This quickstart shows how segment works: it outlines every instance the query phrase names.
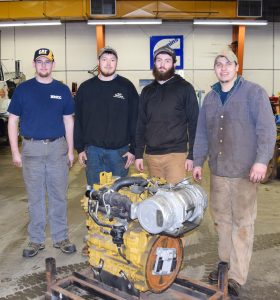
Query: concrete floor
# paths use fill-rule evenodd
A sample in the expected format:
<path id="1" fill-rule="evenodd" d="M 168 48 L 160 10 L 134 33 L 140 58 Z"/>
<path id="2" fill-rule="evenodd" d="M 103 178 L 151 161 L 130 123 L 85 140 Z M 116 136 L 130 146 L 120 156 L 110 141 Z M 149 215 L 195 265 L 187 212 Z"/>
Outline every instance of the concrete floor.
<path id="1" fill-rule="evenodd" d="M 15 168 L 11 165 L 10 147 L 0 144 L 0 223 L 1 227 L 0 238 L 1 247 L 0 252 L 0 299 L 42 299 L 46 289 L 45 278 L 45 258 L 50 257 L 55 257 L 58 269 L 58 275 L 61 279 L 74 271 L 83 270 L 87 265 L 86 258 L 81 255 L 81 250 L 83 246 L 83 237 L 86 233 L 85 226 L 85 216 L 80 204 L 80 200 L 84 192 L 85 181 L 84 172 L 76 161 L 70 173 L 69 192 L 69 228 L 71 240 L 77 245 L 78 251 L 75 255 L 64 255 L 58 249 L 54 249 L 49 235 L 46 241 L 46 249 L 41 251 L 34 258 L 28 259 L 22 257 L 22 250 L 28 242 L 27 229 L 28 221 L 27 200 L 20 170 Z M 265 185 L 260 185 L 258 195 L 258 217 L 256 222 L 254 250 L 247 284 L 243 288 L 242 293 L 239 299 L 280 300 L 280 294 L 280 181 L 274 180 Z M 183 275 L 207 282 L 207 275 L 215 266 L 217 262 L 217 239 L 208 210 L 202 224 L 197 231 L 189 236 L 185 250 L 185 269 L 181 271 Z M 207 175 L 202 184 L 206 191 L 209 192 L 209 181 Z M 162 295 L 153 295 L 150 299 L 172 299 Z M 206 168 L 205 173 L 209 173 Z"/>

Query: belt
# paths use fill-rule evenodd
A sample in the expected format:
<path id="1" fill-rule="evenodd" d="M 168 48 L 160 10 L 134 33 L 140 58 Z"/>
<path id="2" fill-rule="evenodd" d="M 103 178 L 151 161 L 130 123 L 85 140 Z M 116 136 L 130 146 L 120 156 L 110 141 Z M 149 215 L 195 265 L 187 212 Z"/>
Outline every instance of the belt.
<path id="1" fill-rule="evenodd" d="M 55 138 L 43 139 L 37 139 L 23 136 L 24 139 L 30 141 L 40 141 L 44 143 L 47 143 L 52 142 L 56 140 L 62 138 L 60 137 Z"/>

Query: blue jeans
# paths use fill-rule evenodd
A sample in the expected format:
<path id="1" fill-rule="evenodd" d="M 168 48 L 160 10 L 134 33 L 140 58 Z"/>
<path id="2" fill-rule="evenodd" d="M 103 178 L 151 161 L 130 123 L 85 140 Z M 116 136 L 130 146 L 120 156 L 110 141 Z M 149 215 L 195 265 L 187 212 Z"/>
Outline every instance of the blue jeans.
<path id="1" fill-rule="evenodd" d="M 87 156 L 86 169 L 87 184 L 91 186 L 96 183 L 100 183 L 99 176 L 100 172 L 112 172 L 113 176 L 117 176 L 124 177 L 128 175 L 128 169 L 124 169 L 127 159 L 126 157 L 122 157 L 128 150 L 128 145 L 118 149 L 106 149 L 94 146 L 87 146 L 85 151 Z"/>

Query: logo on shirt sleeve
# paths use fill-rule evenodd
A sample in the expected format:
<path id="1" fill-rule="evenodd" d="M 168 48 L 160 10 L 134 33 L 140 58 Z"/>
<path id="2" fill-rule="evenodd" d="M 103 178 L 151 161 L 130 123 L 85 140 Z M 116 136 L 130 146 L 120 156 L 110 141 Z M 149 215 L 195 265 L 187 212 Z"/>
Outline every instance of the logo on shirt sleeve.
<path id="1" fill-rule="evenodd" d="M 62 99 L 62 96 L 58 95 L 50 95 L 51 100 L 52 99 L 56 99 L 58 100 Z"/>

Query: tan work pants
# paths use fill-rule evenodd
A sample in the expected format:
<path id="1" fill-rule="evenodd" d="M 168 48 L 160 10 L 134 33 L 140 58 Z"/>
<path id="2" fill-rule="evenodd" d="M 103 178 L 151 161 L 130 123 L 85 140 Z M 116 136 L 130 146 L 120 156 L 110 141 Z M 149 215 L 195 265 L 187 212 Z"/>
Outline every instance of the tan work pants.
<path id="1" fill-rule="evenodd" d="M 248 274 L 250 261 L 252 253 L 254 234 L 254 222 L 256 218 L 257 210 L 257 184 L 251 183 L 248 179 L 240 178 L 230 178 L 211 175 L 210 191 L 210 208 L 219 239 L 218 246 L 219 259 L 229 263 L 229 269 L 228 278 L 232 278 L 242 285 L 246 282 Z"/>
<path id="2" fill-rule="evenodd" d="M 147 162 L 150 176 L 165 178 L 168 183 L 175 184 L 183 180 L 186 176 L 185 164 L 186 158 L 186 153 L 169 153 L 171 154 L 157 155 L 146 155 Z"/>

